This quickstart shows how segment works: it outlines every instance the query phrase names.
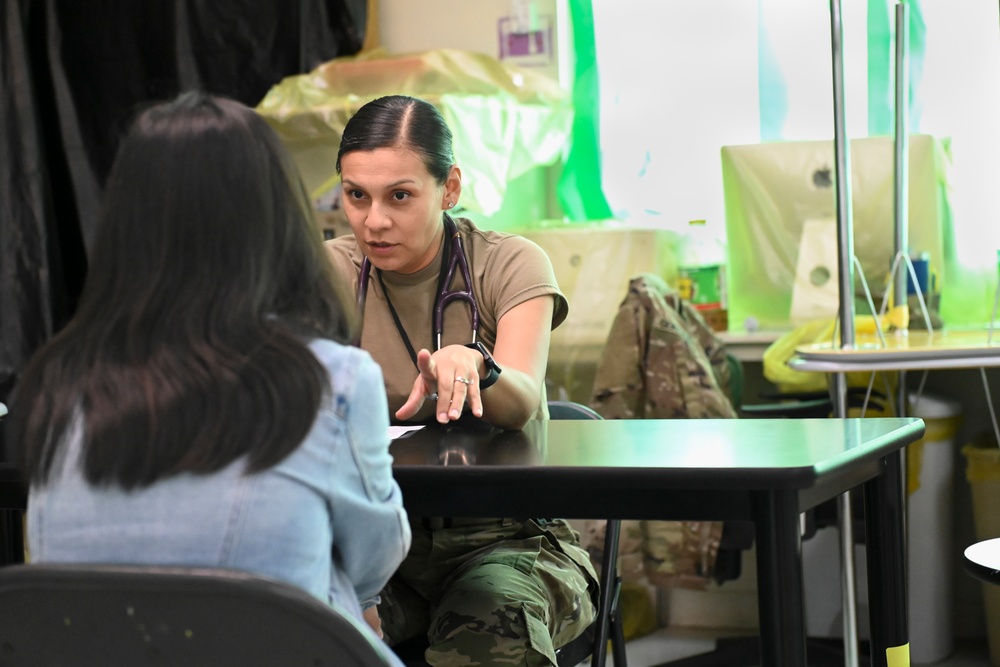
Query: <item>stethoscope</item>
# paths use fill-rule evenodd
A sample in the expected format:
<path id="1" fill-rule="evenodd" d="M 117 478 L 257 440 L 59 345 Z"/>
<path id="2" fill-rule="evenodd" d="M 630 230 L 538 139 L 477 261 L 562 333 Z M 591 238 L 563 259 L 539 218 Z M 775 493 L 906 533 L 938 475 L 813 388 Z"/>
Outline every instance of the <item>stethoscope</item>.
<path id="1" fill-rule="evenodd" d="M 453 301 L 458 300 L 467 302 L 471 312 L 472 343 L 477 342 L 479 323 L 479 312 L 477 302 L 472 289 L 472 281 L 457 225 L 449 214 L 443 212 L 445 231 L 445 242 L 447 246 L 444 252 L 433 316 L 433 333 L 437 351 L 441 348 L 445 308 Z M 363 319 L 369 280 L 372 268 L 370 261 L 366 255 L 361 264 L 357 296 L 357 304 L 359 315 Z M 454 279 L 457 266 L 465 283 L 465 290 L 457 290 L 449 291 L 448 287 Z M 408 347 L 411 346 L 386 292 L 387 301 L 395 323 Z"/>

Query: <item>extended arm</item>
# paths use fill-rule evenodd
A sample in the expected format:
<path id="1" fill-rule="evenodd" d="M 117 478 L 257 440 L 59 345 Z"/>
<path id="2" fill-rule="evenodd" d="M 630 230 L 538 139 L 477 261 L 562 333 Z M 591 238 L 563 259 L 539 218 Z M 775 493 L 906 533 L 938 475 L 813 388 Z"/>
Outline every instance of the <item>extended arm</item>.
<path id="1" fill-rule="evenodd" d="M 545 295 L 528 300 L 510 309 L 499 319 L 493 357 L 503 370 L 495 384 L 480 393 L 478 381 L 487 374 L 483 356 L 477 351 L 461 345 L 447 346 L 432 354 L 427 350 L 420 350 L 417 361 L 420 372 L 409 398 L 395 415 L 403 421 L 415 414 L 424 400 L 434 392 L 438 393 L 436 414 L 439 422 L 446 423 L 460 416 L 463 403 L 467 402 L 473 414 L 498 427 L 508 429 L 521 429 L 534 414 L 539 404 L 546 369 L 554 302 L 553 296 Z M 456 380 L 459 376 L 472 381 L 468 385 Z"/>

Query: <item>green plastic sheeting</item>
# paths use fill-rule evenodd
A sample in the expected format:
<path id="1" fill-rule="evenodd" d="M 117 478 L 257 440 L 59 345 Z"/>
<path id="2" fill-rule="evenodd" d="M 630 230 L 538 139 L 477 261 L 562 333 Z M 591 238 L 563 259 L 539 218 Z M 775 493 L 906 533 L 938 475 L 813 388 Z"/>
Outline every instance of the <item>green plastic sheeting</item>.
<path id="1" fill-rule="evenodd" d="M 575 71 L 573 102 L 575 113 L 572 130 L 572 143 L 557 190 L 560 203 L 567 218 L 572 221 L 598 220 L 612 217 L 612 212 L 603 191 L 601 171 L 599 127 L 599 82 L 595 40 L 593 6 L 590 0 L 575 0 L 570 2 L 571 18 L 574 29 Z"/>
<path id="2" fill-rule="evenodd" d="M 343 129 L 350 117 L 367 101 L 384 95 L 403 94 L 421 98 L 437 106 L 452 131 L 455 158 L 463 173 L 462 207 L 469 211 L 490 216 L 500 209 L 509 183 L 536 167 L 554 164 L 563 156 L 573 124 L 573 108 L 569 94 L 547 76 L 527 69 L 510 67 L 487 55 L 463 51 L 443 49 L 426 52 L 391 56 L 379 51 L 329 61 L 306 74 L 288 77 L 272 88 L 256 108 L 289 148 L 311 196 L 320 198 L 339 183 L 335 162 Z"/>
<path id="3" fill-rule="evenodd" d="M 895 62 L 894 46 L 895 32 L 895 15 L 883 0 L 869 0 L 867 15 L 868 88 L 868 136 L 890 136 L 894 134 Z M 922 73 L 926 44 L 926 27 L 920 7 L 920 3 L 915 0 L 908 0 L 908 37 L 909 41 L 908 60 L 909 79 L 908 90 L 910 132 L 919 132 L 919 107 L 914 104 Z"/>
<path id="4" fill-rule="evenodd" d="M 837 273 L 835 198 L 829 171 L 835 155 L 832 140 L 775 142 L 725 147 L 721 150 L 728 244 L 741 252 L 730 253 L 728 271 L 729 321 L 734 328 L 781 330 L 815 319 L 834 319 L 839 305 Z M 872 289 L 878 291 L 887 277 L 893 255 L 893 150 L 891 137 L 869 137 L 850 140 L 855 247 L 858 263 Z M 951 162 L 948 143 L 927 135 L 915 135 L 910 139 L 908 196 L 911 244 L 930 254 L 931 268 L 942 291 L 942 312 L 949 294 L 943 290 L 953 275 L 948 261 L 950 216 L 948 169 Z M 866 305 L 856 312 L 867 313 Z"/>

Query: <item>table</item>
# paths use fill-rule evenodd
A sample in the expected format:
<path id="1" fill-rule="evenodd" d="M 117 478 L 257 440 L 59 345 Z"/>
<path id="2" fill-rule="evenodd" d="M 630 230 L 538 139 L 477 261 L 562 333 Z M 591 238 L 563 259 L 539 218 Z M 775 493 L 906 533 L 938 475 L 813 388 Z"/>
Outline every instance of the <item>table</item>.
<path id="1" fill-rule="evenodd" d="M 841 349 L 828 342 L 799 346 L 789 364 L 791 368 L 802 371 L 833 373 L 892 371 L 898 371 L 900 375 L 897 403 L 902 414 L 907 410 L 906 372 L 916 370 L 979 368 L 1000 366 L 1000 331 L 991 336 L 989 329 L 946 329 L 933 331 L 919 330 L 902 332 L 888 331 L 881 340 L 875 333 L 858 335 L 851 348 Z M 933 614 L 922 615 L 918 610 L 915 615 L 920 630 L 941 628 Z M 840 553 L 845 562 L 853 558 L 853 550 L 846 544 Z M 904 515 L 908 511 L 904 502 Z"/>
<path id="2" fill-rule="evenodd" d="M 761 362 L 765 351 L 787 331 L 770 330 L 749 332 L 745 331 L 728 330 L 717 333 L 718 338 L 724 343 L 727 353 L 743 362 Z"/>
<path id="3" fill-rule="evenodd" d="M 901 334 L 885 332 L 885 345 L 873 334 L 858 336 L 852 349 L 840 349 L 829 343 L 798 346 L 795 357 L 789 361 L 789 366 L 796 370 L 835 373 L 861 371 L 865 372 L 973 368 L 1000 366 L 1000 330 L 991 336 L 986 330 L 944 330 L 940 331 L 911 331 Z"/>
<path id="4" fill-rule="evenodd" d="M 996 585 L 1000 583 L 1000 538 L 994 538 L 978 542 L 967 547 L 963 553 L 965 570 L 974 577 L 988 583 Z"/>
<path id="5" fill-rule="evenodd" d="M 794 420 L 657 420 L 551 421 L 533 422 L 522 432 L 432 426 L 393 441 L 394 474 L 402 489 L 406 507 L 413 516 L 544 516 L 662 520 L 748 520 L 755 521 L 762 663 L 771 667 L 805 667 L 806 659 L 799 514 L 854 487 L 863 487 L 865 500 L 873 665 L 908 666 L 908 647 L 903 500 L 900 449 L 924 435 L 923 421 L 913 418 Z"/>

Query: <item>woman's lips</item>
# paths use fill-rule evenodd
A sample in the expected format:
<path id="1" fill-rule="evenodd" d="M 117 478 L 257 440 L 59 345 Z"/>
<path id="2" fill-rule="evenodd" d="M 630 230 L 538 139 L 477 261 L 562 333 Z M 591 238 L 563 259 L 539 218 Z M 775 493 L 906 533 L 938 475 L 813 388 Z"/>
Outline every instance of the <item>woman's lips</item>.
<path id="1" fill-rule="evenodd" d="M 371 253 L 377 256 L 384 256 L 390 254 L 397 245 L 383 242 L 369 242 L 367 244 Z"/>

